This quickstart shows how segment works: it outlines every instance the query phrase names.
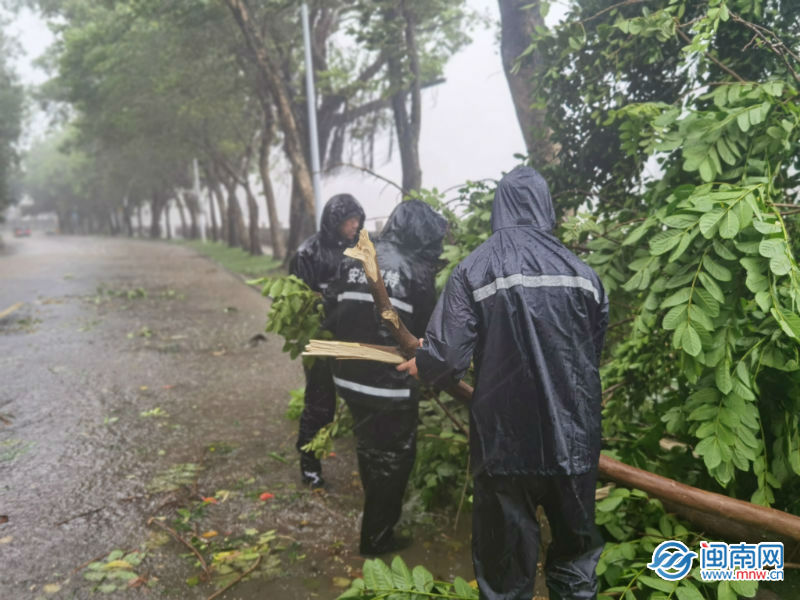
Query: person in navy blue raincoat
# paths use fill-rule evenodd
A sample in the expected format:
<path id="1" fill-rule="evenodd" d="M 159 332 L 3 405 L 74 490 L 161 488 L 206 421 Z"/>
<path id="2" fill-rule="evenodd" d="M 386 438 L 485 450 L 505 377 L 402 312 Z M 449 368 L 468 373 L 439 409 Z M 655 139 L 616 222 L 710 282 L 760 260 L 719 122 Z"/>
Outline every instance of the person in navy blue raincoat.
<path id="1" fill-rule="evenodd" d="M 394 529 L 400 517 L 404 492 L 415 460 L 419 394 L 419 384 L 414 378 L 399 372 L 392 365 L 371 361 L 343 360 L 334 362 L 334 380 L 338 393 L 345 399 L 354 419 L 359 470 L 365 495 L 360 542 L 360 553 L 367 556 L 383 554 L 401 549 L 410 543 L 410 539 L 395 533 Z M 418 337 L 422 334 L 436 302 L 435 277 L 447 224 L 445 219 L 421 200 L 409 200 L 398 205 L 391 214 L 375 246 L 378 262 L 390 301 L 409 331 Z M 341 263 L 339 279 L 329 287 L 330 302 L 337 302 L 328 323 L 336 340 L 395 346 L 396 342 L 381 321 L 374 304 L 363 268 L 359 262 L 347 259 Z"/>
<path id="2" fill-rule="evenodd" d="M 607 325 L 608 301 L 598 276 L 551 233 L 555 225 L 555 214 L 546 181 L 531 167 L 517 167 L 500 181 L 494 199 L 491 237 L 457 265 L 439 299 L 415 359 L 397 367 L 418 375 L 422 381 L 446 387 L 463 377 L 473 360 L 476 385 L 470 407 L 470 450 L 474 481 L 473 562 L 482 600 L 529 600 L 533 594 L 539 542 L 536 506 L 543 505 L 553 533 L 545 568 L 551 600 L 590 600 L 598 593 L 595 571 L 603 543 L 594 523 L 595 488 L 601 441 L 601 385 L 598 367 Z"/>
<path id="3" fill-rule="evenodd" d="M 320 230 L 302 243 L 290 262 L 289 273 L 302 279 L 312 290 L 324 294 L 329 284 L 337 275 L 344 249 L 353 244 L 364 224 L 365 214 L 359 202 L 351 194 L 339 194 L 330 198 L 324 207 L 321 219 Z M 335 411 L 336 393 L 331 374 L 329 361 L 317 357 L 310 368 L 303 365 L 306 379 L 304 408 L 300 420 L 298 437 L 296 446 L 300 454 L 301 477 L 304 483 L 316 488 L 324 485 L 320 460 L 311 452 L 305 452 L 301 448 L 312 440 L 320 429 L 332 421 Z"/>

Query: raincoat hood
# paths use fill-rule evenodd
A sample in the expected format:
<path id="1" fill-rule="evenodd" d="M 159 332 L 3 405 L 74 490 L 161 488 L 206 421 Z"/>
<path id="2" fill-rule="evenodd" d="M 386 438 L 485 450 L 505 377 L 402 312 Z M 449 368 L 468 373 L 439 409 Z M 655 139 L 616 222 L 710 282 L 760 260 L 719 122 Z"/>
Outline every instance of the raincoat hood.
<path id="1" fill-rule="evenodd" d="M 289 272 L 303 280 L 313 291 L 322 292 L 330 281 L 336 277 L 338 266 L 342 259 L 343 250 L 353 243 L 341 237 L 338 231 L 340 225 L 348 219 L 355 216 L 359 217 L 359 231 L 363 228 L 365 214 L 359 202 L 350 194 L 340 194 L 332 197 L 326 204 L 323 210 L 320 230 L 305 240 L 298 248 L 289 265 Z"/>
<path id="2" fill-rule="evenodd" d="M 446 219 L 434 211 L 429 205 L 418 199 L 401 202 L 393 211 L 389 217 L 380 235 L 380 240 L 394 244 L 402 251 L 416 255 L 426 260 L 435 260 L 442 252 L 442 242 L 447 229 L 447 223 Z"/>
<path id="3" fill-rule="evenodd" d="M 359 228 L 359 232 L 363 226 L 365 218 L 365 213 L 359 202 L 351 194 L 339 194 L 330 198 L 324 207 L 321 219 L 320 235 L 324 243 L 331 246 L 348 246 L 349 242 L 341 238 L 338 232 L 338 228 L 343 222 L 352 217 L 359 217 L 360 221 Z M 358 239 L 358 231 L 355 238 Z"/>
<path id="4" fill-rule="evenodd" d="M 525 166 L 518 166 L 502 178 L 497 187 L 494 199 L 491 222 L 492 232 L 509 227 L 530 226 L 548 232 L 552 231 L 555 226 L 555 214 L 548 186 L 545 180 L 535 169 Z"/>

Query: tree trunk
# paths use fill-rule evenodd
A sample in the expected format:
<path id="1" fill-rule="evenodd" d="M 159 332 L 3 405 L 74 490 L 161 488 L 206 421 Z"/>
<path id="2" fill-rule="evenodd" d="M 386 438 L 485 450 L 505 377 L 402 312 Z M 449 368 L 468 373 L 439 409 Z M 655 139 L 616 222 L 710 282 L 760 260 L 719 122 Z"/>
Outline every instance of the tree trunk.
<path id="1" fill-rule="evenodd" d="M 293 177 L 291 189 L 289 234 L 289 238 L 287 242 L 287 252 L 284 259 L 284 264 L 286 264 L 302 241 L 313 234 L 316 230 L 314 213 L 310 213 L 304 209 L 303 202 L 294 179 Z"/>
<path id="2" fill-rule="evenodd" d="M 172 238 L 172 231 L 170 215 L 171 208 L 170 204 L 172 203 L 168 200 L 167 200 L 164 207 L 165 222 L 166 232 L 166 239 L 171 240 Z"/>
<path id="3" fill-rule="evenodd" d="M 200 200 L 196 195 L 194 191 L 188 193 L 184 198 L 189 214 L 190 223 L 189 236 L 190 239 L 197 239 L 200 237 L 200 233 L 198 225 L 198 215 L 202 210 Z"/>
<path id="4" fill-rule="evenodd" d="M 412 79 L 410 83 L 410 94 L 411 110 L 409 126 L 409 168 L 411 172 L 407 182 L 404 173 L 404 188 L 420 190 L 422 183 L 422 175 L 419 154 L 419 144 L 421 128 L 421 87 L 419 59 L 419 53 L 416 38 L 416 19 L 412 12 L 408 10 L 407 2 L 403 0 L 402 5 L 403 14 L 405 19 L 405 39 L 409 63 L 409 68 Z"/>
<path id="5" fill-rule="evenodd" d="M 238 201 L 235 195 L 235 182 L 223 184 L 227 193 L 227 222 L 226 241 L 229 247 L 237 247 L 240 241 L 238 227 L 237 229 L 238 222 L 236 217 L 236 213 L 238 208 Z"/>
<path id="6" fill-rule="evenodd" d="M 404 195 L 414 189 L 419 189 L 421 185 L 421 171 L 419 167 L 419 157 L 413 141 L 412 133 L 408 121 L 408 115 L 406 105 L 406 93 L 403 89 L 392 95 L 392 106 L 400 153 L 402 173 L 402 188 Z M 402 71 L 400 66 L 397 71 Z"/>
<path id="7" fill-rule="evenodd" d="M 211 187 L 207 187 L 208 197 L 208 209 L 210 217 L 210 221 L 211 227 L 210 236 L 213 242 L 217 242 L 219 236 L 218 229 L 214 199 L 214 196 Z"/>
<path id="8" fill-rule="evenodd" d="M 214 188 L 214 195 L 216 198 L 220 215 L 220 231 L 219 240 L 225 243 L 229 243 L 229 236 L 230 232 L 228 222 L 228 213 L 227 204 L 220 185 L 216 184 Z"/>
<path id="9" fill-rule="evenodd" d="M 245 0 L 225 0 L 244 36 L 253 57 L 255 65 L 261 74 L 276 108 L 280 125 L 284 135 L 284 148 L 292 169 L 293 187 L 297 188 L 297 195 L 300 208 L 311 216 L 311 222 L 313 227 L 315 210 L 313 189 L 309 165 L 303 150 L 303 146 L 293 112 L 289 93 L 269 55 L 261 35 L 252 22 Z"/>
<path id="10" fill-rule="evenodd" d="M 245 189 L 247 197 L 249 227 L 249 253 L 254 256 L 258 256 L 263 255 L 263 250 L 261 246 L 258 223 L 259 219 L 259 210 L 257 201 L 252 191 L 249 181 L 245 180 Z"/>
<path id="11" fill-rule="evenodd" d="M 543 61 L 539 53 L 533 52 L 521 60 L 518 71 L 512 72 L 517 58 L 527 49 L 537 26 L 545 26 L 538 1 L 524 0 L 498 0 L 501 19 L 501 54 L 506 77 L 525 144 L 533 166 L 539 168 L 554 161 L 554 150 L 545 121 L 546 110 L 532 107 L 536 100 L 535 85 L 541 76 Z"/>
<path id="12" fill-rule="evenodd" d="M 387 10 L 385 17 L 390 23 L 402 17 L 404 24 L 403 38 L 397 40 L 397 48 L 387 61 L 390 85 L 394 91 L 391 97 L 391 103 L 398 140 L 402 170 L 402 186 L 404 194 L 420 188 L 422 178 L 419 155 L 419 139 L 421 124 L 421 92 L 419 76 L 419 62 L 415 31 L 415 19 L 403 0 L 400 4 L 399 13 L 394 9 Z M 407 83 L 404 78 L 404 60 L 408 60 L 408 67 L 412 80 Z M 406 102 L 409 94 L 411 99 L 410 112 Z"/>
<path id="13" fill-rule="evenodd" d="M 188 237 L 187 234 L 188 230 L 184 207 L 184 199 L 183 192 L 178 192 L 175 201 L 178 208 L 181 225 L 180 236 L 185 239 Z"/>
<path id="14" fill-rule="evenodd" d="M 159 190 L 155 189 L 150 201 L 151 209 L 150 237 L 156 239 L 161 237 L 161 226 L 160 221 L 163 209 L 166 203 L 165 195 Z"/>
<path id="15" fill-rule="evenodd" d="M 109 208 L 106 213 L 106 218 L 108 230 L 109 235 L 114 236 L 117 232 L 117 228 L 115 220 L 115 208 Z"/>
<path id="16" fill-rule="evenodd" d="M 122 216 L 124 227 L 125 225 L 126 235 L 130 238 L 132 238 L 134 234 L 132 221 L 131 210 L 130 205 L 126 203 L 123 208 L 123 216 Z"/>
<path id="17" fill-rule="evenodd" d="M 246 251 L 249 249 L 249 242 L 240 205 L 236 194 L 237 182 L 232 178 L 224 180 L 224 184 L 228 197 L 227 201 L 228 209 L 227 221 L 228 229 L 228 238 L 227 242 L 230 247 L 240 247 Z"/>
<path id="18" fill-rule="evenodd" d="M 238 200 L 234 194 L 234 197 L 236 210 L 237 228 L 239 236 L 240 248 L 246 252 L 250 252 L 250 234 L 244 218 L 244 214 Z"/>
<path id="19" fill-rule="evenodd" d="M 220 186 L 217 167 L 210 162 L 206 169 L 209 188 L 212 194 L 211 202 L 216 199 L 220 215 L 220 226 L 218 240 L 229 244 L 228 210 L 227 210 L 224 197 Z"/>
<path id="20" fill-rule="evenodd" d="M 137 206 L 137 233 L 139 238 L 143 237 L 143 224 L 142 209 L 142 205 L 140 202 Z"/>
<path id="21" fill-rule="evenodd" d="M 283 258 L 285 253 L 285 245 L 280 223 L 278 219 L 274 191 L 271 182 L 269 162 L 269 153 L 272 140 L 272 123 L 271 118 L 265 120 L 264 130 L 262 132 L 261 141 L 259 151 L 259 170 L 262 182 L 269 220 L 272 255 L 274 259 L 278 260 Z"/>

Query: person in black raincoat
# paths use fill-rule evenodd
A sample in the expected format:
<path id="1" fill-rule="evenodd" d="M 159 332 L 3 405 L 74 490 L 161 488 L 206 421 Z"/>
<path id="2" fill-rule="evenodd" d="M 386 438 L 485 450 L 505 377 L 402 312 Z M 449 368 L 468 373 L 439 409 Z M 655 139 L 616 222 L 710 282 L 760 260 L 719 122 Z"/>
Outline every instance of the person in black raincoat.
<path id="1" fill-rule="evenodd" d="M 470 450 L 474 480 L 473 561 L 481 599 L 529 600 L 533 594 L 540 534 L 535 513 L 538 504 L 544 507 L 554 536 L 544 565 L 551 600 L 589 600 L 597 594 L 595 568 L 604 544 L 594 524 L 595 486 L 601 441 L 601 385 L 598 368 L 607 324 L 608 302 L 599 277 L 554 236 L 555 215 L 547 184 L 540 174 L 530 167 L 517 167 L 500 181 L 495 196 L 491 220 L 493 234 L 455 268 L 435 309 L 416 358 L 396 368 L 418 374 L 423 381 L 445 387 L 463 377 L 473 359 L 476 385 L 470 408 Z"/>
<path id="2" fill-rule="evenodd" d="M 391 365 L 369 361 L 345 360 L 335 362 L 334 379 L 338 392 L 346 401 L 354 419 L 359 469 L 365 495 L 359 552 L 364 555 L 377 555 L 401 549 L 410 543 L 410 539 L 394 534 L 394 528 L 400 518 L 403 496 L 415 460 L 419 384 L 414 378 L 399 372 Z M 422 334 L 435 304 L 434 278 L 448 222 L 419 199 L 401 202 L 392 212 L 375 246 L 379 265 L 390 300 L 409 331 L 418 337 Z M 330 323 L 336 340 L 396 346 L 396 341 L 381 323 L 361 263 L 347 259 L 341 264 L 339 280 L 329 288 L 337 304 Z"/>
<path id="3" fill-rule="evenodd" d="M 330 198 L 323 209 L 320 230 L 302 243 L 290 262 L 289 273 L 302 279 L 311 289 L 324 295 L 329 284 L 336 276 L 345 248 L 353 244 L 364 223 L 365 213 L 357 200 L 350 194 L 339 194 Z M 298 437 L 296 446 L 301 455 L 300 463 L 302 480 L 313 487 L 320 487 L 324 485 L 320 460 L 311 452 L 304 452 L 301 448 L 312 440 L 320 429 L 332 421 L 335 411 L 336 393 L 331 374 L 329 360 L 316 358 L 310 368 L 304 366 L 306 380 L 304 408 L 300 420 Z"/>

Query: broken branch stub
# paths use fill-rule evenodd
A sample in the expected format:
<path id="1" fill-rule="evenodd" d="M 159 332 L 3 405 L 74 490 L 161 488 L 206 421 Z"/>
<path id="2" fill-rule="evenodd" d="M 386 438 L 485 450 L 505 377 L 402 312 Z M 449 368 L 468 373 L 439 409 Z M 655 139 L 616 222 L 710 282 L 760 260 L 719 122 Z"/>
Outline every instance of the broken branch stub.
<path id="1" fill-rule="evenodd" d="M 345 249 L 344 254 L 361 262 L 364 269 L 369 287 L 379 313 L 383 322 L 389 329 L 392 334 L 399 343 L 401 354 L 408 359 L 414 356 L 419 343 L 417 338 L 411 334 L 400 319 L 389 298 L 383 279 L 380 275 L 380 270 L 375 249 L 366 231 L 362 229 L 357 243 L 354 247 Z"/>

